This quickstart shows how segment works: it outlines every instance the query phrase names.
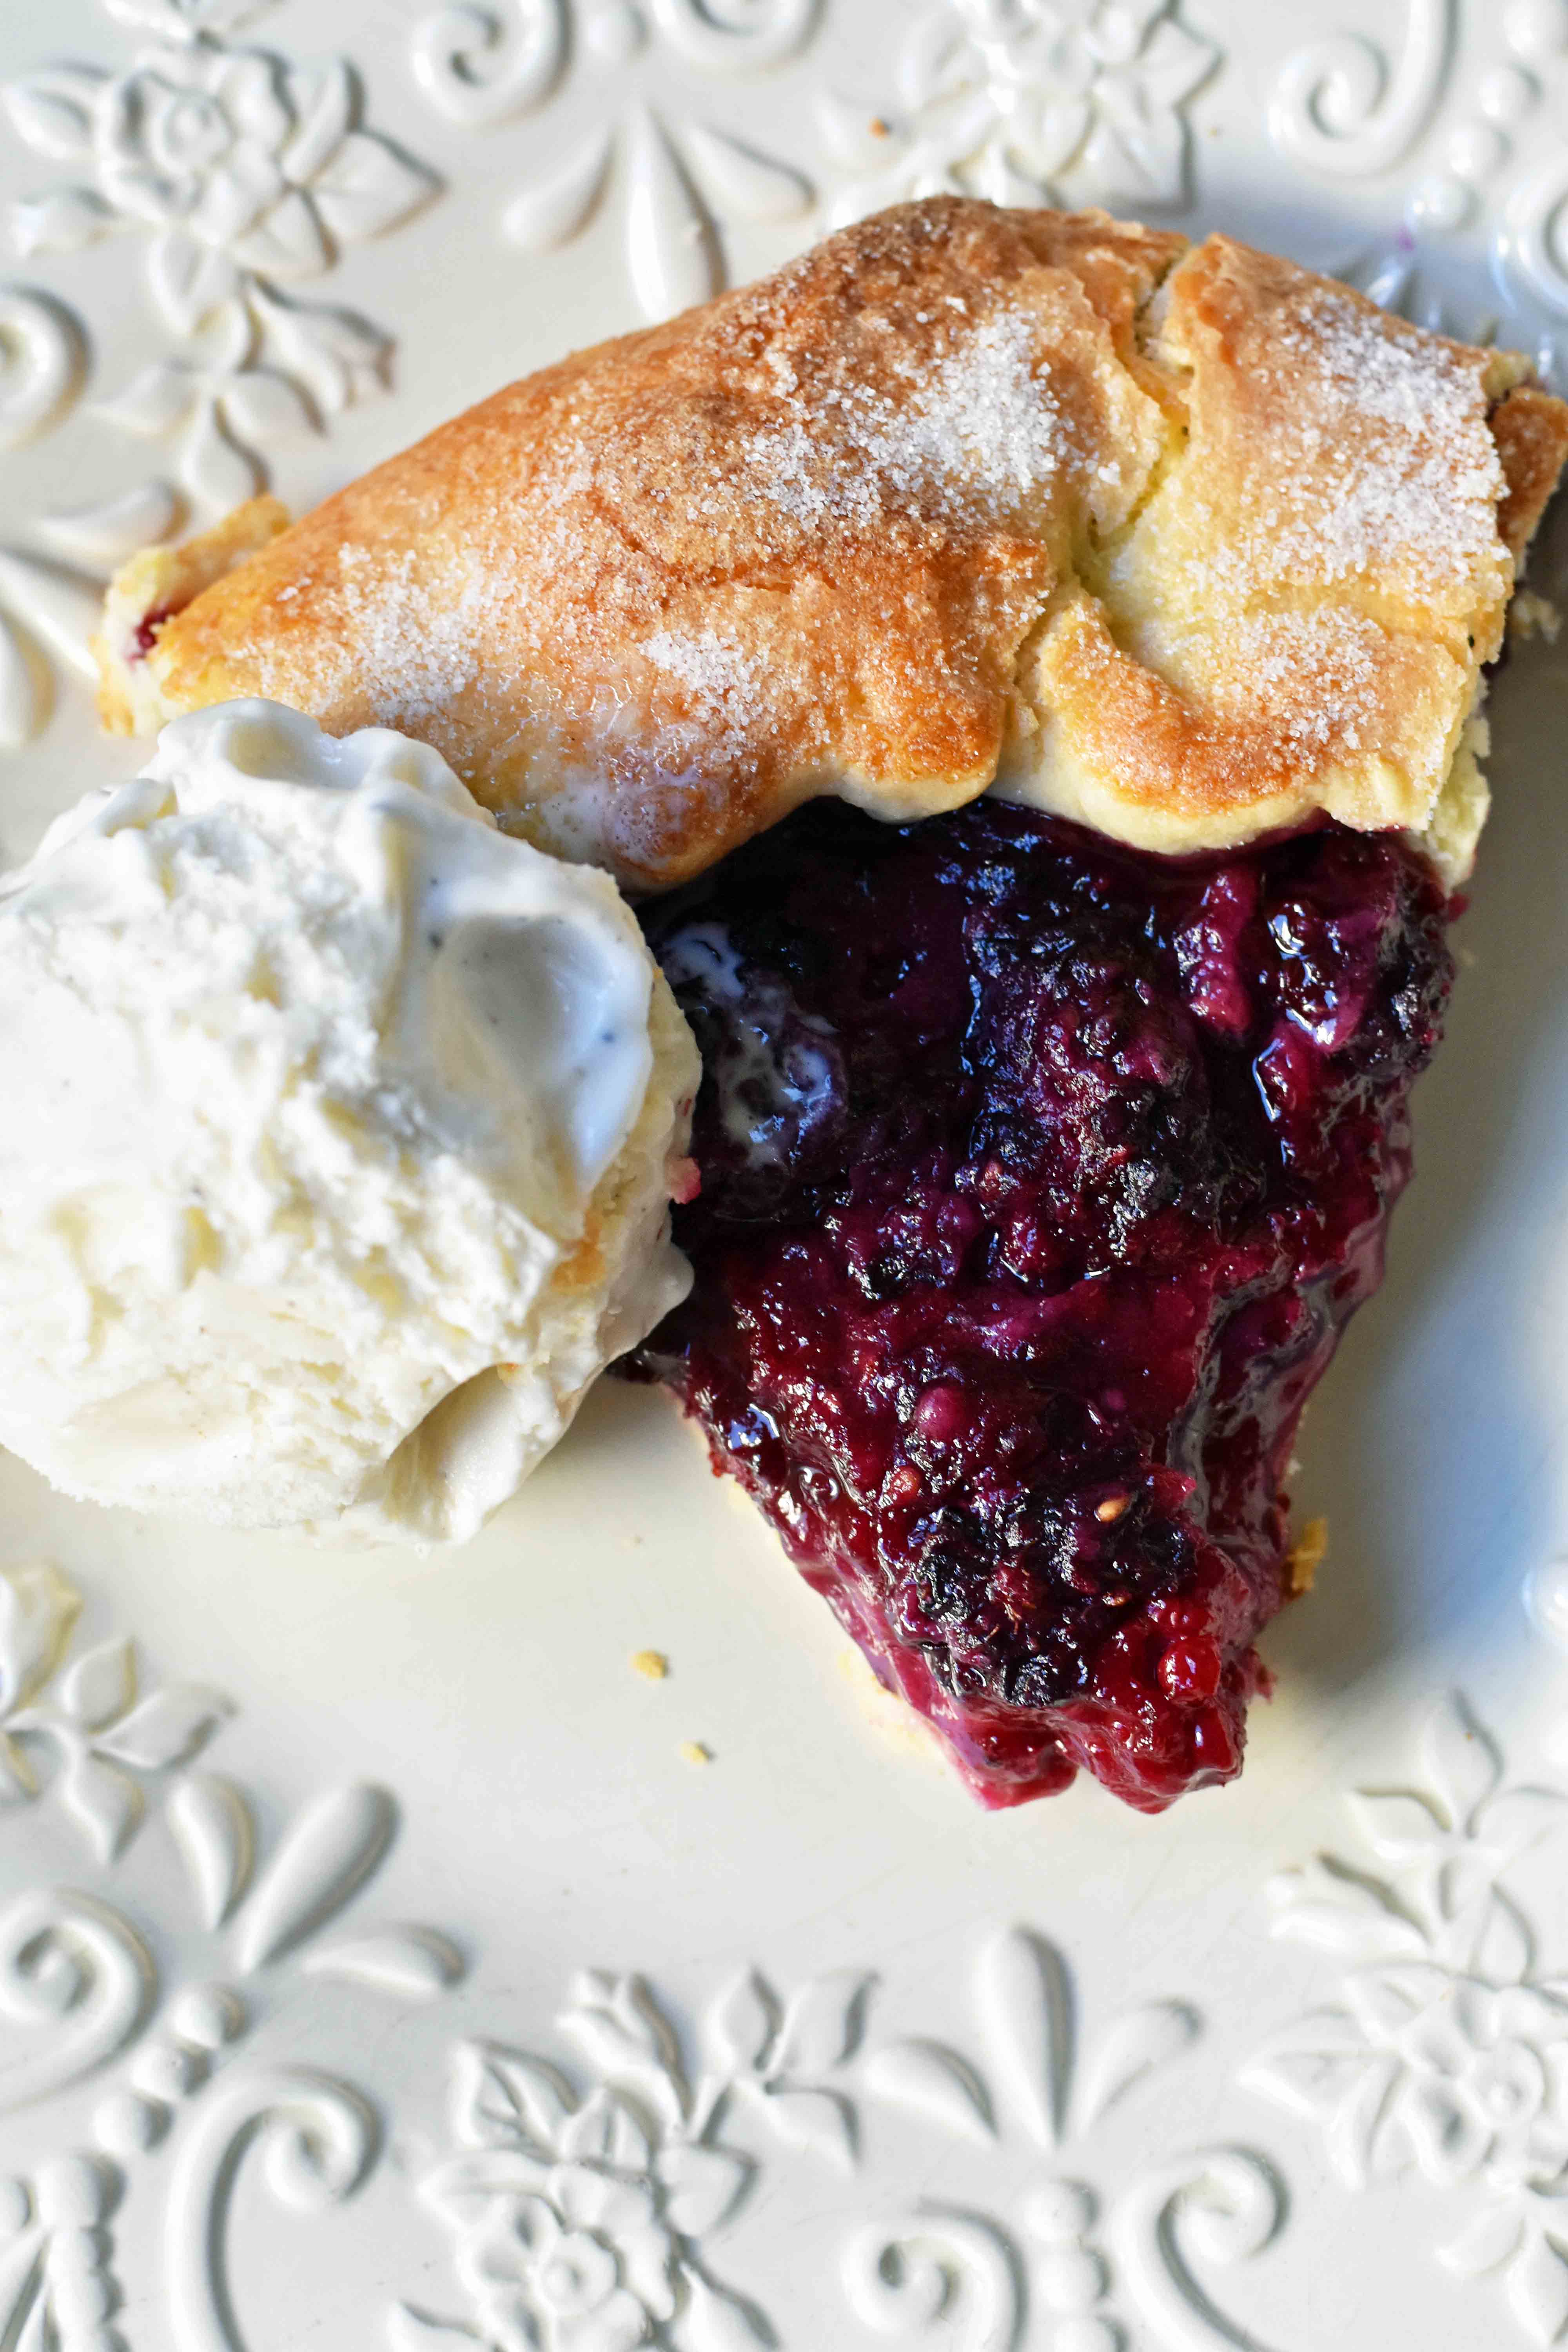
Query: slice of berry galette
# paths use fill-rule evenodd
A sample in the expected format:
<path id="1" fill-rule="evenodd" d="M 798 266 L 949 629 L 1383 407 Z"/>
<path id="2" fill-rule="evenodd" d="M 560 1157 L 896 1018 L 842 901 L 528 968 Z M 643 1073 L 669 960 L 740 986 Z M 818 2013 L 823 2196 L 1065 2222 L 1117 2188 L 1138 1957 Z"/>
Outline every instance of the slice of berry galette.
<path id="1" fill-rule="evenodd" d="M 1568 413 L 1543 394 L 1489 392 L 1489 358 L 1418 333 L 1301 272 L 1236 250 L 1179 265 L 1140 333 L 1184 427 L 1136 511 L 1091 545 L 1025 646 L 993 796 L 897 830 L 843 806 L 804 809 L 647 918 L 650 936 L 700 1039 L 706 1072 L 693 1139 L 703 1190 L 676 1220 L 696 1285 L 638 1359 L 674 1390 L 884 1681 L 930 1721 L 984 1802 L 1003 1806 L 1062 1789 L 1081 1767 L 1144 1811 L 1240 1769 L 1247 1700 L 1269 1680 L 1252 1643 L 1303 1575 L 1289 1544 L 1285 1486 L 1298 1420 L 1350 1314 L 1379 1284 L 1388 1213 L 1410 1173 L 1408 1092 L 1437 1042 L 1453 970 L 1445 933 L 1485 814 L 1479 665 L 1494 652 L 1514 562 L 1562 466 Z"/>
<path id="2" fill-rule="evenodd" d="M 1444 935 L 1487 811 L 1480 700 L 1523 552 L 1568 455 L 1568 413 L 1518 357 L 1417 331 L 1342 286 L 1233 241 L 942 196 L 857 224 L 767 280 L 503 389 L 296 523 L 260 501 L 204 541 L 137 558 L 110 590 L 101 648 L 106 718 L 131 728 L 237 694 L 271 696 L 341 731 L 386 724 L 434 742 L 507 828 L 656 893 L 647 924 L 704 1047 L 696 1141 L 703 1190 L 679 1221 L 696 1287 L 645 1349 L 888 1682 L 932 1721 L 984 1800 L 1002 1804 L 1062 1787 L 1080 1766 L 1145 1808 L 1238 1769 L 1247 1699 L 1266 1679 L 1251 1644 L 1290 1589 L 1283 1486 L 1296 1421 L 1349 1313 L 1377 1284 L 1386 1214 L 1409 1171 L 1406 1095 L 1436 1039 L 1451 972 Z"/>

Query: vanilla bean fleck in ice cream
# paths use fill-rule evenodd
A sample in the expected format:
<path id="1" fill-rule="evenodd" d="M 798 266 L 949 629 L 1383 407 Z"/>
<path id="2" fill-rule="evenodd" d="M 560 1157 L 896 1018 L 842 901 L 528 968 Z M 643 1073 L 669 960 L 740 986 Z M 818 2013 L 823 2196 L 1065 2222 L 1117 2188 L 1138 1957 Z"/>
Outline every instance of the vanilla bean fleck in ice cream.
<path id="1" fill-rule="evenodd" d="M 379 729 L 335 740 L 295 712 L 246 700 L 171 724 L 140 778 L 79 805 L 0 891 L 0 1439 L 71 1495 L 248 1526 L 327 1525 L 428 1542 L 469 1535 L 559 1438 L 593 1376 L 684 1294 L 688 1271 L 668 1240 L 668 1198 L 679 1183 L 699 1065 L 691 1037 L 613 881 L 503 835 L 433 750 Z"/>

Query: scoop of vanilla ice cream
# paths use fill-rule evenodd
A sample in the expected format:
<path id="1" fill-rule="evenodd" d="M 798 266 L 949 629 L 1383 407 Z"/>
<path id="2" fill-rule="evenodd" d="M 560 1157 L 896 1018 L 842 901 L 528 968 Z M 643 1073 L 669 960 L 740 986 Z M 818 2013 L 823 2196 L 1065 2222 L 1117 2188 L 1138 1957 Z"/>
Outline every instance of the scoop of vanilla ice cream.
<path id="1" fill-rule="evenodd" d="M 614 882 L 505 836 L 432 750 L 381 730 L 334 740 L 284 708 L 252 700 L 209 709 L 168 726 L 141 777 L 70 812 L 0 892 L 0 1440 L 70 1495 L 252 1527 L 303 1525 L 429 1541 L 468 1537 L 560 1438 L 590 1380 L 683 1295 L 689 1276 L 668 1234 L 700 1069 L 693 1040 Z"/>

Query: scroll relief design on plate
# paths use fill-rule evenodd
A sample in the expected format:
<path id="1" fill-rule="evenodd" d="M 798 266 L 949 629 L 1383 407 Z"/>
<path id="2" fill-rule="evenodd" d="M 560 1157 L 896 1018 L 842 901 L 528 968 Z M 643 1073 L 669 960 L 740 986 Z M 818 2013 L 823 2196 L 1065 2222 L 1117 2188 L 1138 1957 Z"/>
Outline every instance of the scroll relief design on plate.
<path id="1" fill-rule="evenodd" d="M 1342 182 L 1371 178 L 1409 163 L 1403 229 L 1342 270 L 1376 299 L 1428 325 L 1484 341 L 1498 329 L 1496 313 L 1453 317 L 1420 283 L 1422 249 L 1481 222 L 1488 229 L 1495 278 L 1513 299 L 1507 330 L 1516 340 L 1534 338 L 1542 375 L 1560 376 L 1563 362 L 1561 322 L 1568 322 L 1568 143 L 1561 131 L 1568 100 L 1568 0 L 1510 0 L 1498 12 L 1462 7 L 1458 0 L 1408 0 L 1402 47 L 1390 56 L 1358 31 L 1342 30 L 1290 53 L 1281 68 L 1269 107 L 1269 132 L 1279 153 L 1310 173 Z M 1454 91 L 1463 91 L 1463 103 L 1447 123 L 1440 120 Z M 1542 126 L 1552 126 L 1551 142 L 1524 152 Z"/>
<path id="2" fill-rule="evenodd" d="M 119 2307 L 112 2219 L 138 2165 L 167 2140 L 173 2147 L 163 2228 L 168 2338 L 175 2352 L 242 2352 L 225 2267 L 227 2217 L 238 2175 L 259 2152 L 261 2176 L 283 2202 L 304 2208 L 348 2197 L 376 2163 L 382 2137 L 375 2103 L 363 2089 L 305 2065 L 276 2066 L 237 2054 L 283 1992 L 299 2010 L 299 1978 L 345 1980 L 395 2003 L 435 2000 L 465 1972 L 458 1948 L 427 1927 L 326 1932 L 378 1874 L 396 1835 L 397 1809 L 386 1790 L 352 1782 L 310 1800 L 261 1854 L 252 1800 L 235 1780 L 205 1769 L 204 1752 L 230 1714 L 220 1696 L 199 1685 L 142 1687 L 133 1644 L 120 1637 L 76 1650 L 80 1595 L 48 1564 L 33 1563 L 0 1570 L 0 1799 L 6 1809 L 51 1804 L 100 1869 L 99 1892 L 38 1883 L 11 1895 L 0 1910 L 0 2117 L 38 2110 L 26 2177 L 0 2181 L 0 2343 L 98 2352 Z M 160 1943 L 195 1950 L 200 1967 L 162 1965 L 109 1871 L 144 1833 L 170 1839 L 183 1866 L 186 1916 L 160 1920 Z M 87 2083 L 95 2086 L 90 2147 L 49 2147 L 48 2103 Z"/>
<path id="3" fill-rule="evenodd" d="M 838 2269 L 847 2313 L 865 2340 L 935 2337 L 963 2352 L 1116 2352 L 1129 2342 L 1121 2308 L 1131 2304 L 1158 2343 L 1189 2352 L 1237 2343 L 1200 2273 L 1262 2251 L 1284 2210 L 1279 2183 L 1261 2158 L 1234 2147 L 1165 2158 L 1106 2193 L 1095 2184 L 1097 2128 L 1112 2107 L 1141 2092 L 1196 2043 L 1202 2021 L 1187 2004 L 1157 2000 L 1126 2011 L 1078 2055 L 1073 1975 L 1060 1951 L 1031 1930 L 1015 1927 L 984 1945 L 974 1976 L 975 2017 L 992 2067 L 933 2039 L 882 2039 L 871 2030 L 876 1979 L 852 1970 L 817 1977 L 783 1999 L 759 1970 L 721 1990 L 686 2046 L 668 2005 L 641 1978 L 585 1973 L 575 1981 L 559 2023 L 592 2067 L 586 2078 L 533 2050 L 465 2042 L 452 2057 L 450 2153 L 418 2183 L 418 2196 L 448 2234 L 463 2308 L 457 2316 L 400 2303 L 388 2317 L 393 2352 L 623 2352 L 649 2342 L 680 2352 L 752 2352 L 787 2335 L 787 2312 L 761 2310 L 714 2244 L 767 2174 L 775 2210 L 793 2162 L 858 2176 Z M 900 2201 L 893 2175 L 910 2148 L 928 2181 L 938 2155 L 947 2194 Z M 900 2118 L 891 2140 L 879 2110 Z"/>
<path id="4" fill-rule="evenodd" d="M 1557 2343 L 1568 2323 L 1568 1978 L 1543 1965 L 1515 1872 L 1528 1851 L 1568 1823 L 1563 1790 L 1510 1779 L 1500 1747 L 1458 1698 L 1434 1714 L 1422 1734 L 1420 1786 L 1356 1791 L 1349 1801 L 1361 1842 L 1353 1856 L 1320 1856 L 1271 1886 L 1272 1932 L 1328 1952 L 1343 1970 L 1335 2004 L 1305 2015 L 1255 2053 L 1241 2074 L 1243 2084 L 1320 2126 L 1331 2163 L 1347 2189 L 1362 2190 L 1415 2170 L 1437 2188 L 1468 2189 L 1474 2210 L 1462 2229 L 1436 2249 L 1438 2262 L 1460 2278 L 1495 2273 L 1523 2339 L 1540 2347 Z"/>
<path id="5" fill-rule="evenodd" d="M 759 1969 L 721 1987 L 684 2038 L 674 2005 L 637 1977 L 582 1973 L 560 2021 L 574 2061 L 487 2039 L 460 2042 L 450 2058 L 450 2151 L 414 2182 L 419 2202 L 450 2237 L 458 2315 L 397 2303 L 387 2316 L 395 2352 L 625 2352 L 646 2343 L 681 2352 L 737 2352 L 780 2340 L 719 2238 L 757 2188 L 820 2210 L 823 2174 L 838 2175 L 847 2229 L 838 2264 L 848 2324 L 869 2337 L 940 2336 L 964 2352 L 1119 2352 L 1131 2312 L 1176 2352 L 1235 2344 L 1215 2297 L 1213 2268 L 1259 2252 L 1279 2225 L 1282 2193 L 1267 2164 L 1243 2148 L 1165 2153 L 1111 2180 L 1096 2138 L 1104 2117 L 1183 2061 L 1202 2034 L 1198 2012 L 1177 2000 L 1131 2006 L 1080 2045 L 1074 1975 L 1064 1955 L 1032 1928 L 1011 1928 L 983 1944 L 972 1987 L 980 2061 L 948 2042 L 872 2032 L 877 1980 L 868 1970 L 826 1972 L 781 1996 Z M 349 2199 L 379 2163 L 385 2133 L 375 2088 L 311 2063 L 310 1985 L 342 1982 L 396 2005 L 434 2002 L 465 1976 L 464 1955 L 434 1927 L 341 1924 L 382 1874 L 399 1824 L 389 1792 L 358 1781 L 321 1790 L 263 1841 L 254 1798 L 208 1761 L 232 1711 L 205 1685 L 147 1683 L 129 1639 L 79 1643 L 81 1596 L 52 1565 L 34 1562 L 0 1570 L 0 1791 L 8 1812 L 51 1808 L 58 1842 L 94 1873 L 86 1886 L 60 1887 L 53 1868 L 0 1903 L 0 2119 L 27 2115 L 26 2177 L 0 2181 L 0 2343 L 96 2352 L 128 2326 L 116 2270 L 115 2214 L 148 2158 L 161 2157 L 163 2305 L 171 2352 L 241 2352 L 248 2338 L 227 2277 L 228 2220 L 240 2180 L 254 2172 L 284 2204 L 308 2210 Z M 167 1843 L 181 1893 L 150 1925 L 124 1866 L 143 1839 Z M 86 2090 L 88 2145 L 52 2144 L 51 2104 Z M 921 2180 L 941 2161 L 943 2199 L 899 2193 L 910 2148 Z M 263 2027 L 286 2004 L 291 2021 L 289 2063 L 269 2059 Z"/>
<path id="6" fill-rule="evenodd" d="M 194 506 L 218 514 L 266 487 L 279 449 L 384 385 L 395 341 L 390 331 L 350 311 L 300 298 L 293 287 L 333 273 L 347 249 L 403 225 L 438 191 L 436 175 L 364 122 L 360 77 L 342 57 L 310 68 L 269 50 L 235 47 L 223 36 L 262 8 L 225 0 L 104 0 L 110 16 L 157 40 L 123 65 L 51 64 L 0 88 L 0 113 L 21 145 L 69 177 L 11 205 L 7 237 L 26 265 L 60 259 L 112 236 L 141 246 L 148 308 L 170 348 L 95 405 L 96 417 L 136 437 L 174 442 L 174 481 L 152 478 L 99 509 L 40 518 L 35 532 L 64 564 L 12 550 L 0 552 L 0 749 L 27 741 L 48 714 L 50 661 L 91 681 L 89 645 L 105 572 L 140 546 L 173 534 Z M 26 283 L 0 288 L 0 446 L 38 436 L 61 421 L 83 391 L 89 337 L 58 290 Z"/>
<path id="7" fill-rule="evenodd" d="M 46 293 L 19 285 L 0 287 L 0 449 L 19 446 L 58 424 L 79 398 L 87 373 L 87 343 L 80 324 L 71 311 Z"/>
<path id="8" fill-rule="evenodd" d="M 731 279 L 723 233 L 739 226 L 805 221 L 816 197 L 808 172 L 776 154 L 772 132 L 759 143 L 720 124 L 729 109 L 723 81 L 764 73 L 793 59 L 810 39 L 818 17 L 817 0 L 750 0 L 746 6 L 718 9 L 693 0 L 515 0 L 515 7 L 452 6 L 426 15 L 413 29 L 411 55 L 416 74 L 431 105 L 449 121 L 476 129 L 534 114 L 559 92 L 570 129 L 525 136 L 538 161 L 505 205 L 501 224 L 506 237 L 528 252 L 543 253 L 572 242 L 612 197 L 621 210 L 625 267 L 630 291 L 646 318 L 658 321 L 720 291 Z"/>

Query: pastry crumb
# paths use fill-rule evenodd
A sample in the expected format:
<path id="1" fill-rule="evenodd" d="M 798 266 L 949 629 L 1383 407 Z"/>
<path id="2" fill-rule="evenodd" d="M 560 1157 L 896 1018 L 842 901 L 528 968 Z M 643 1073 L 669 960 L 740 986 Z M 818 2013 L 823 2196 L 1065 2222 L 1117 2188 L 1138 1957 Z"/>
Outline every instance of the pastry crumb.
<path id="1" fill-rule="evenodd" d="M 1328 1520 L 1320 1515 L 1308 1521 L 1288 1553 L 1285 1564 L 1287 1589 L 1291 1597 L 1298 1597 L 1312 1590 L 1318 1570 L 1326 1554 L 1328 1543 Z"/>
<path id="2" fill-rule="evenodd" d="M 713 1760 L 712 1752 L 703 1742 L 689 1740 L 680 1744 L 678 1753 L 682 1761 L 695 1765 L 706 1765 Z"/>
<path id="3" fill-rule="evenodd" d="M 653 1649 L 644 1649 L 633 1654 L 630 1663 L 634 1671 L 647 1680 L 657 1682 L 667 1678 L 669 1673 L 669 1661 L 664 1654 Z"/>
<path id="4" fill-rule="evenodd" d="M 1547 598 L 1532 591 L 1522 590 L 1516 593 L 1508 614 L 1508 634 L 1525 639 L 1540 635 L 1550 644 L 1556 643 L 1562 625 L 1562 615 L 1557 606 Z"/>

